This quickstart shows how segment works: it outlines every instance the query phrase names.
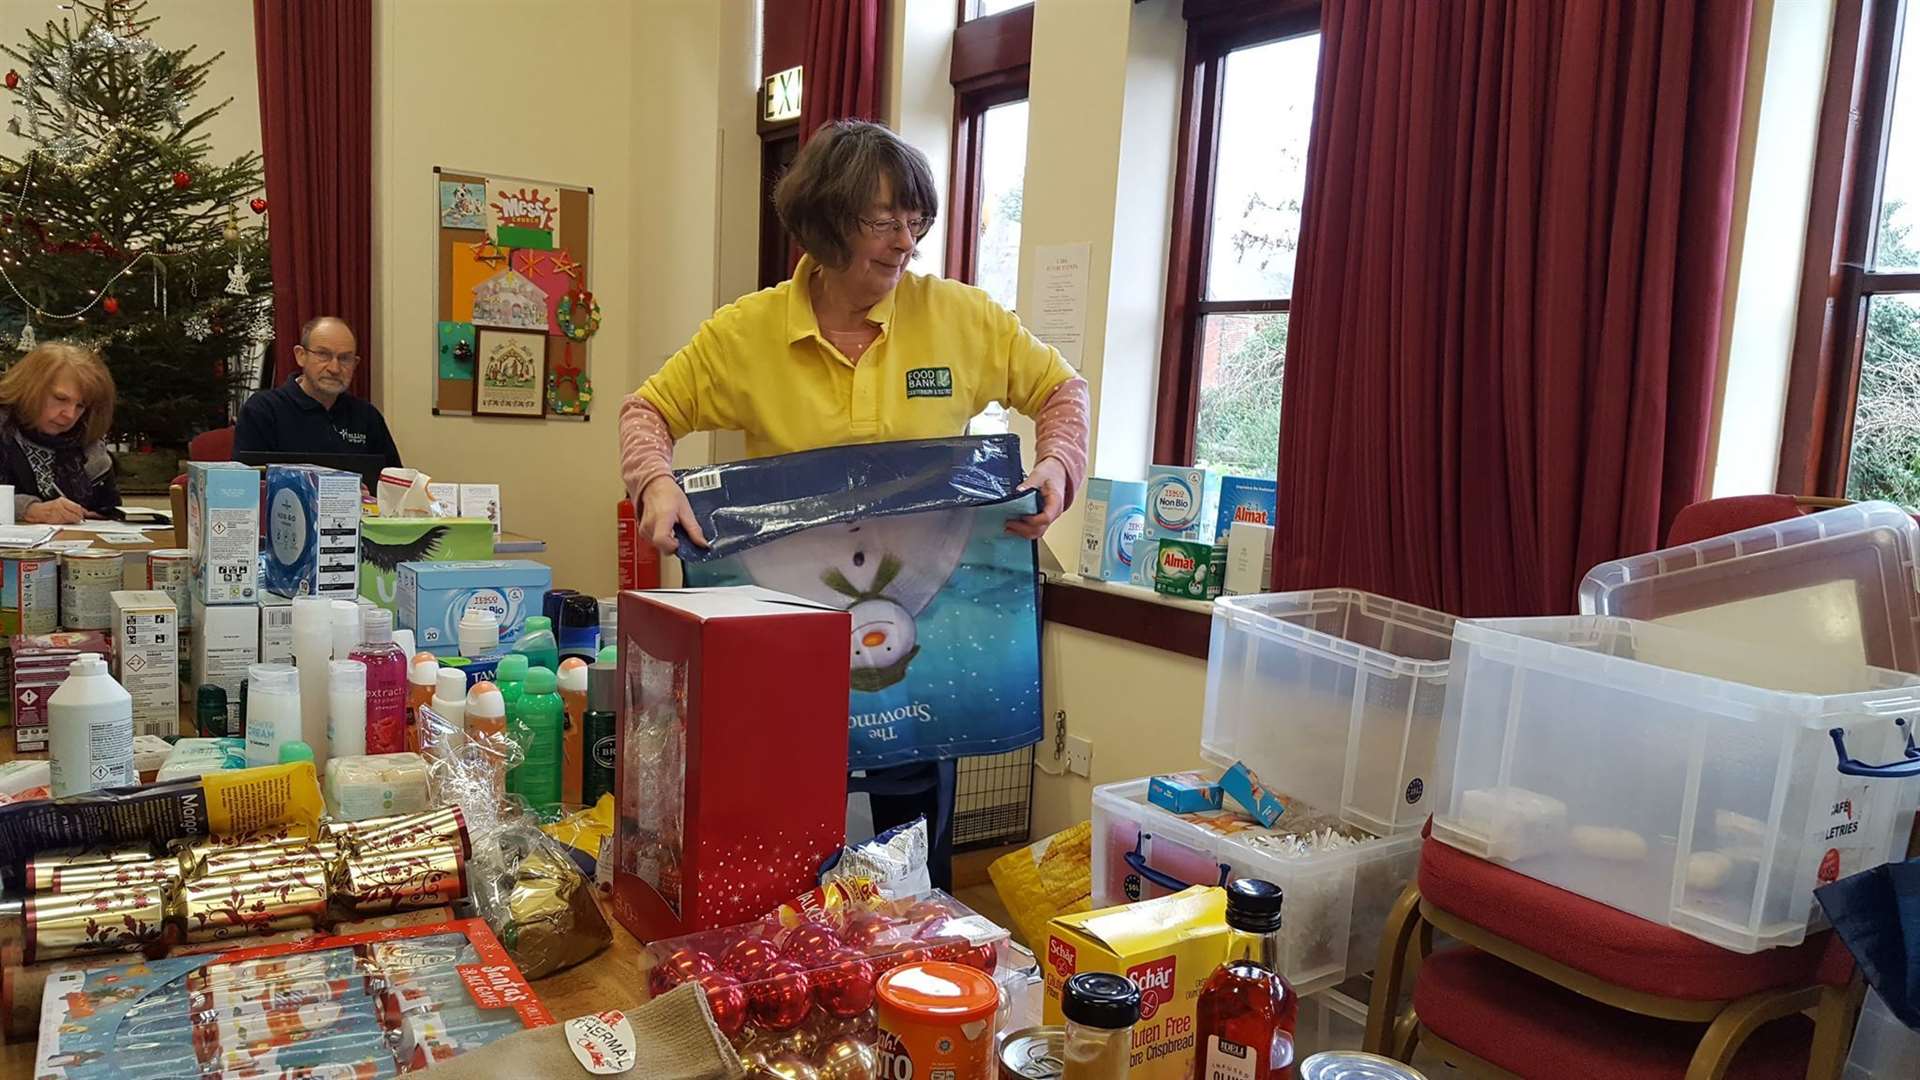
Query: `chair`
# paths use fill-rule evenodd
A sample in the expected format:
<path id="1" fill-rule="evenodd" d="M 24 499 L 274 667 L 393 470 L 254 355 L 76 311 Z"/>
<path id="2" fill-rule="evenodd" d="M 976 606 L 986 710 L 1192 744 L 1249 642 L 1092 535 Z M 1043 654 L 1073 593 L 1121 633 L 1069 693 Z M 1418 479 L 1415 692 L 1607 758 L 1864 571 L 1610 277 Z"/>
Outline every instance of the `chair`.
<path id="1" fill-rule="evenodd" d="M 1811 935 L 1804 944 L 1747 955 L 1731 952 L 1448 847 L 1428 837 L 1424 843 L 1418 877 L 1391 910 L 1382 943 L 1368 1017 L 1366 1049 L 1405 1061 L 1421 1046 L 1473 1077 L 1549 1077 L 1560 1080 L 1707 1080 L 1724 1076 L 1838 1080 L 1864 990 L 1849 955 L 1830 930 Z M 1461 947 L 1434 952 L 1435 930 L 1462 942 Z M 1395 1015 L 1407 980 L 1413 980 L 1412 1003 Z"/>
<path id="2" fill-rule="evenodd" d="M 1677 547 L 1702 540 L 1848 504 L 1847 499 L 1781 494 L 1776 493 L 1711 499 L 1691 504 L 1681 509 L 1670 526 L 1667 541 L 1668 547 Z"/>
<path id="3" fill-rule="evenodd" d="M 188 445 L 188 461 L 232 461 L 236 428 L 232 424 L 225 427 L 204 432 L 192 438 Z"/>

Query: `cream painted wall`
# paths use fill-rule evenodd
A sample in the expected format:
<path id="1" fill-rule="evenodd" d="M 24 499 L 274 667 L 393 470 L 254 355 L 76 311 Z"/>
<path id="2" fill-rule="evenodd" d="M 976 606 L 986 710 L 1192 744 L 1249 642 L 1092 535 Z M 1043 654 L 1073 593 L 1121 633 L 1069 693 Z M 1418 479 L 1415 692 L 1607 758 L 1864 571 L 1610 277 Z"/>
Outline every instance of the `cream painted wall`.
<path id="1" fill-rule="evenodd" d="M 215 157 L 226 160 L 261 150 L 252 0 L 168 0 L 149 6 L 147 14 L 159 18 L 150 35 L 154 41 L 168 48 L 194 47 L 192 59 L 199 62 L 224 52 L 210 69 L 206 83 L 193 103 L 200 111 L 230 97 L 232 102 L 206 125 Z M 27 28 L 39 30 L 49 21 L 57 21 L 66 14 L 54 0 L 0 0 L 0 40 L 16 47 L 25 43 Z M 27 141 L 0 128 L 0 154 L 17 158 Z M 8 69 L 16 65 L 10 56 L 1 61 Z"/>
<path id="2" fill-rule="evenodd" d="M 955 96 L 950 78 L 953 36 L 957 23 L 958 6 L 951 0 L 893 0 L 889 15 L 889 46 L 890 70 L 884 96 L 886 124 L 926 155 L 934 175 L 944 223 L 956 213 L 951 203 L 952 135 Z M 919 243 L 915 272 L 934 274 L 944 273 L 946 230 L 941 226 Z"/>

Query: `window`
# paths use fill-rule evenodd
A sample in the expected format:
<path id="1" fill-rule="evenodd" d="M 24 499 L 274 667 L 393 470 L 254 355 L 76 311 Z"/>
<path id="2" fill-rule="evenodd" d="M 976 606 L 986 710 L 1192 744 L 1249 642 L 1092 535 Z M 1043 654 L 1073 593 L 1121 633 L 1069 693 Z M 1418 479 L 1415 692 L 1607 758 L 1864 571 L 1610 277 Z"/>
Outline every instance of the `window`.
<path id="1" fill-rule="evenodd" d="M 1277 469 L 1281 387 L 1320 40 L 1315 12 L 1297 10 L 1221 28 L 1195 21 L 1190 30 L 1168 302 L 1154 460 L 1191 463 L 1242 475 L 1273 477 Z"/>
<path id="2" fill-rule="evenodd" d="M 1027 140 L 1028 102 L 1023 99 L 987 108 L 979 117 L 980 164 L 975 195 L 973 243 L 973 281 L 1005 308 L 1016 308 Z"/>
<path id="3" fill-rule="evenodd" d="M 962 0 L 962 21 L 1004 13 L 1020 7 L 1031 7 L 1035 0 Z"/>
<path id="4" fill-rule="evenodd" d="M 1886 499 L 1920 509 L 1920 17 L 1914 0 L 1854 1 L 1838 5 L 1823 108 L 1819 148 L 1779 474 L 1780 490 L 1861 499 Z"/>

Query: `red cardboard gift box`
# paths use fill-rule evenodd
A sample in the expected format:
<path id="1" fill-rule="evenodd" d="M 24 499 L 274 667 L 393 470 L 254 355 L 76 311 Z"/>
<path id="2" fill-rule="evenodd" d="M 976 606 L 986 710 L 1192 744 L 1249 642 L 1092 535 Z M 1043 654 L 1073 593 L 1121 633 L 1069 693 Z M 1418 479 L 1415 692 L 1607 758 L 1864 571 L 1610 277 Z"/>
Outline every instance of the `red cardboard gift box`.
<path id="1" fill-rule="evenodd" d="M 819 866 L 844 843 L 848 730 L 850 616 L 844 611 L 758 587 L 622 592 L 619 601 L 620 702 L 613 887 L 615 916 L 643 942 L 736 924 L 758 917 L 816 885 Z"/>

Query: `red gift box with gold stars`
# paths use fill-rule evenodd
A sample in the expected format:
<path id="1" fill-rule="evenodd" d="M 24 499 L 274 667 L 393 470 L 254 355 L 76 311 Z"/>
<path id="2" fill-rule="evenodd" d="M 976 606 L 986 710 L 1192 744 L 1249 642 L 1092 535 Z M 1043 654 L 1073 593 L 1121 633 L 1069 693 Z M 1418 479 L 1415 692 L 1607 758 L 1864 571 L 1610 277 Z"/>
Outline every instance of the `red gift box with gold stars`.
<path id="1" fill-rule="evenodd" d="M 844 843 L 850 681 L 847 655 L 852 620 L 847 612 L 757 587 L 622 593 L 619 600 L 619 651 L 622 691 L 618 709 L 613 894 L 615 916 L 642 942 L 742 923 L 815 886 L 820 865 Z"/>

